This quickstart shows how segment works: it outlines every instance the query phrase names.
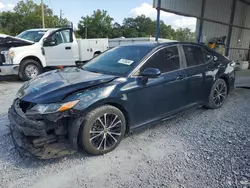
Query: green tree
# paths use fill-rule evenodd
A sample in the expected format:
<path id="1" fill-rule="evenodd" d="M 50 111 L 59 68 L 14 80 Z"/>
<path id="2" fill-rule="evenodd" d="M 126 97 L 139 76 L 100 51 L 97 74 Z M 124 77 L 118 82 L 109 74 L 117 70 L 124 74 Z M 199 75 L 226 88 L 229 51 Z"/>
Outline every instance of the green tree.
<path id="1" fill-rule="evenodd" d="M 149 36 L 155 37 L 156 29 L 156 21 L 154 21 L 150 18 L 145 16 L 146 15 L 140 15 L 142 16 L 138 16 L 135 18 L 125 18 L 123 22 L 124 32 L 124 36 L 127 37 L 151 37 Z M 173 39 L 175 36 L 175 31 L 170 25 L 166 25 L 163 21 L 160 21 L 160 26 L 159 37 L 162 38 Z"/>
<path id="2" fill-rule="evenodd" d="M 74 30 L 74 34 L 76 38 L 81 38 L 81 36 L 79 35 L 77 30 Z"/>
<path id="3" fill-rule="evenodd" d="M 124 34 L 125 37 L 146 37 L 153 36 L 155 32 L 155 24 L 150 18 L 145 16 L 146 15 L 142 15 L 135 18 L 125 18 L 123 22 Z"/>
<path id="4" fill-rule="evenodd" d="M 21 22 L 20 17 L 15 13 L 8 11 L 9 12 L 4 12 L 0 13 L 0 27 L 2 32 L 6 34 L 10 34 L 15 35 L 15 34 L 19 33 L 19 29 L 18 27 L 20 26 Z"/>
<path id="5" fill-rule="evenodd" d="M 111 38 L 119 38 L 124 36 L 124 27 L 118 23 L 116 21 L 112 26 Z"/>
<path id="6" fill-rule="evenodd" d="M 159 32 L 159 36 L 160 38 L 171 39 L 173 40 L 175 37 L 175 31 L 170 25 L 166 25 L 163 21 L 160 21 Z M 156 26 L 156 21 L 155 24 Z"/>
<path id="7" fill-rule="evenodd" d="M 173 39 L 180 41 L 190 42 L 194 42 L 195 40 L 195 33 L 193 32 L 188 28 L 181 28 L 177 29 L 175 33 L 175 38 Z"/>
<path id="8" fill-rule="evenodd" d="M 9 12 L 2 12 L 0 15 L 0 25 L 4 33 L 12 35 L 16 35 L 21 32 L 28 29 L 35 28 L 41 28 L 42 26 L 42 16 L 41 14 L 42 10 L 41 5 L 39 5 L 35 3 L 31 0 L 25 0 L 27 1 L 22 0 L 14 7 L 14 11 L 13 12 L 7 11 Z M 61 26 L 59 25 L 68 25 L 69 23 L 67 19 L 63 19 L 60 24 L 60 20 L 58 16 L 54 15 L 52 9 L 51 9 L 46 5 L 44 5 L 44 9 L 45 25 L 48 28 Z"/>
<path id="9" fill-rule="evenodd" d="M 112 23 L 114 19 L 108 15 L 107 11 L 97 9 L 99 10 L 94 11 L 94 13 L 90 16 L 82 17 L 78 24 L 78 33 L 83 39 L 87 35 L 87 38 L 101 38 L 112 37 Z"/>
<path id="10" fill-rule="evenodd" d="M 138 37 L 138 30 L 137 32 L 138 27 L 134 20 L 134 18 L 126 18 L 123 20 L 123 24 L 122 26 L 124 30 L 123 32 L 123 36 L 127 38 L 134 37 Z"/>
<path id="11" fill-rule="evenodd" d="M 82 17 L 78 24 L 78 28 L 77 33 L 83 38 L 85 38 L 87 32 L 87 38 L 93 38 L 104 37 L 113 38 L 124 37 L 128 38 L 145 37 L 151 37 L 149 36 L 155 37 L 156 25 L 156 21 L 154 21 L 150 18 L 143 15 L 138 16 L 135 18 L 129 17 L 124 19 L 122 24 L 115 22 L 113 18 L 111 18 L 105 10 L 95 10 L 91 16 Z M 195 35 L 189 28 L 174 30 L 170 25 L 166 25 L 161 19 L 160 24 L 159 38 L 163 38 L 176 40 L 183 41 L 194 41 Z"/>

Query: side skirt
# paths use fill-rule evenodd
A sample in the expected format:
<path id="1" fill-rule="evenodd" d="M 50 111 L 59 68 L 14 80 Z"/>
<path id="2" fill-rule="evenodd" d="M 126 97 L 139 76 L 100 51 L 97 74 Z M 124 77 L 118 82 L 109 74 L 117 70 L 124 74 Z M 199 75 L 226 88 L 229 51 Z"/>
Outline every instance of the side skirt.
<path id="1" fill-rule="evenodd" d="M 142 123 L 134 126 L 130 128 L 130 132 L 134 132 L 141 129 L 142 128 L 150 127 L 154 124 L 159 123 L 159 122 L 168 120 L 172 119 L 178 115 L 180 113 L 189 109 L 196 108 L 194 107 L 199 107 L 204 104 L 202 103 L 195 103 L 188 105 L 184 107 L 180 108 L 177 110 L 173 111 L 169 113 L 167 113 L 157 118 L 152 119 Z"/>

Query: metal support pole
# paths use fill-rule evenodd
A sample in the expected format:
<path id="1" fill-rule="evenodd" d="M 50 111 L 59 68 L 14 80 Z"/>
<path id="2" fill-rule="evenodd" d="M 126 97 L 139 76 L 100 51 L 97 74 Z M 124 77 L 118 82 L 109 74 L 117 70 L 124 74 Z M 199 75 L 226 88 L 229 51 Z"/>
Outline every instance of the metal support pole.
<path id="1" fill-rule="evenodd" d="M 204 14 L 205 8 L 206 0 L 202 0 L 202 3 L 201 16 L 199 28 L 199 32 L 197 40 L 198 43 L 201 43 L 202 32 L 203 28 L 203 21 L 204 23 L 203 17 L 204 19 Z"/>
<path id="2" fill-rule="evenodd" d="M 229 28 L 228 33 L 227 39 L 226 46 L 225 56 L 229 56 L 229 51 L 231 39 L 232 32 L 234 19 L 235 14 L 236 6 L 238 0 L 233 0 L 233 2 L 231 8 L 230 24 Z"/>
<path id="3" fill-rule="evenodd" d="M 44 4 L 43 0 L 41 0 L 41 4 L 42 14 L 42 27 L 45 28 L 44 14 Z"/>
<path id="4" fill-rule="evenodd" d="M 85 39 L 87 39 L 87 26 L 85 26 Z"/>
<path id="5" fill-rule="evenodd" d="M 157 14 L 156 27 L 156 31 L 155 40 L 158 41 L 159 36 L 159 32 L 160 18 L 160 12 L 161 4 L 161 0 L 158 0 L 157 9 Z"/>

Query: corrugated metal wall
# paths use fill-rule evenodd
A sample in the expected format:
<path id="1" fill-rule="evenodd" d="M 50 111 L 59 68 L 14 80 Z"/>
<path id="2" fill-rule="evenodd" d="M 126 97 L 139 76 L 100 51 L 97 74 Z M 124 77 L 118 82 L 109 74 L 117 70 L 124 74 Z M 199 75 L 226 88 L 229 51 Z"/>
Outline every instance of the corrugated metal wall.
<path id="1" fill-rule="evenodd" d="M 224 23 L 229 23 L 230 21 L 231 10 L 232 0 L 207 0 L 205 6 L 205 10 L 204 17 L 210 19 L 220 21 Z"/>
<path id="2" fill-rule="evenodd" d="M 203 24 L 203 28 L 202 35 L 205 36 L 206 36 L 206 42 L 207 44 L 209 40 L 210 41 L 215 37 L 227 36 L 228 34 L 228 32 L 229 26 L 223 25 L 216 23 L 206 21 L 205 20 Z"/>
<path id="3" fill-rule="evenodd" d="M 193 15 L 194 17 L 196 16 L 200 16 L 201 12 L 201 10 L 202 0 L 161 0 L 161 5 L 162 9 L 172 10 L 175 11 L 184 13 Z M 155 7 L 157 7 L 157 1 L 159 0 L 154 0 L 153 5 Z"/>
<path id="4" fill-rule="evenodd" d="M 230 22 L 231 8 L 234 0 L 206 0 L 205 10 L 204 17 L 208 19 L 215 20 L 228 24 Z M 201 15 L 202 0 L 161 0 L 161 6 L 162 10 L 170 10 L 184 14 L 194 15 L 196 17 L 200 17 Z M 224 25 L 206 21 L 204 21 L 203 26 L 203 31 L 202 35 L 205 36 L 207 44 L 214 37 L 228 36 L 229 26 Z M 230 47 L 233 48 L 249 48 L 250 42 L 250 30 L 242 29 L 234 27 L 232 33 Z M 236 5 L 236 9 L 234 21 L 234 25 L 246 27 L 250 27 L 250 6 L 245 3 L 238 1 Z M 233 60 L 237 60 L 242 59 L 242 57 L 245 57 L 248 52 L 247 50 L 230 50 L 229 57 Z M 196 31 L 196 38 L 198 38 L 198 34 L 200 22 L 197 18 Z M 157 5 L 157 0 L 154 0 L 154 7 L 158 6 Z M 239 54 L 243 54 L 242 55 L 241 58 Z"/>
<path id="5" fill-rule="evenodd" d="M 231 48 L 249 48 L 250 46 L 250 30 L 243 29 L 235 27 L 234 26 L 232 33 L 232 35 L 230 45 Z M 246 27 L 250 27 L 250 5 L 248 5 L 242 2 L 238 1 L 236 7 L 236 9 L 234 21 L 234 25 L 236 25 Z M 237 50 L 233 49 L 231 50 L 230 51 L 230 59 L 235 60 L 244 60 L 246 59 L 248 54 L 248 50 Z"/>

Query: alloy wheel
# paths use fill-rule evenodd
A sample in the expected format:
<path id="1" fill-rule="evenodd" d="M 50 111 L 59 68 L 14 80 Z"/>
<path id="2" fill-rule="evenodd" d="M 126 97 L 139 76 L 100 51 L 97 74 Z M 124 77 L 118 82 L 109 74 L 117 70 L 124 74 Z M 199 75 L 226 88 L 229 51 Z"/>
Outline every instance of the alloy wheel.
<path id="1" fill-rule="evenodd" d="M 90 135 L 90 141 L 93 147 L 94 147 L 99 150 L 107 150 L 113 146 L 117 143 L 119 139 L 122 134 L 122 122 L 120 118 L 115 114 L 113 114 L 105 113 L 105 114 L 97 118 L 92 127 L 89 133 Z"/>
<path id="2" fill-rule="evenodd" d="M 215 88 L 213 98 L 214 104 L 217 106 L 221 106 L 223 103 L 226 97 L 227 93 L 227 85 L 226 87 L 225 83 L 219 83 Z"/>

